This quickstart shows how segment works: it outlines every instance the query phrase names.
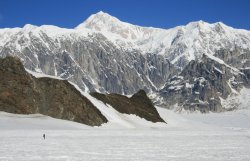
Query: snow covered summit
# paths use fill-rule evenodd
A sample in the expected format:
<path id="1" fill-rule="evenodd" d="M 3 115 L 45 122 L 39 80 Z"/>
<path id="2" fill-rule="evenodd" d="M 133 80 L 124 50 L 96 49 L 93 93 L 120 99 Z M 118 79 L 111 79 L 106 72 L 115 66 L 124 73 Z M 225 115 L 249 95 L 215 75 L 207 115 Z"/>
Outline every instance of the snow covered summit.
<path id="1" fill-rule="evenodd" d="M 78 30 L 85 30 L 87 28 L 91 30 L 96 32 L 101 33 L 108 39 L 122 48 L 129 49 L 137 49 L 144 53 L 150 52 L 164 55 L 175 64 L 183 67 L 183 60 L 185 66 L 188 60 L 189 61 L 202 57 L 202 53 L 213 54 L 219 49 L 224 48 L 230 48 L 231 51 L 236 47 L 240 47 L 244 49 L 249 49 L 250 31 L 235 29 L 226 25 L 221 22 L 210 24 L 203 21 L 191 22 L 184 26 L 178 26 L 174 28 L 170 29 L 163 29 L 148 27 L 143 27 L 123 22 L 116 18 L 101 11 L 97 13 L 92 15 L 88 19 L 75 28 Z"/>

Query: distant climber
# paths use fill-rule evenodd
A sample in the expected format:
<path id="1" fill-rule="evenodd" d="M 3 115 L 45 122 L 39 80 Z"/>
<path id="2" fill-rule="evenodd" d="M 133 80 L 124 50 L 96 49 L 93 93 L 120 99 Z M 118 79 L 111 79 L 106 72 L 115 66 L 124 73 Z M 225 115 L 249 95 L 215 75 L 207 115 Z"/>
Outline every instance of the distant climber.
<path id="1" fill-rule="evenodd" d="M 45 141 L 45 134 L 43 134 L 43 137 Z"/>

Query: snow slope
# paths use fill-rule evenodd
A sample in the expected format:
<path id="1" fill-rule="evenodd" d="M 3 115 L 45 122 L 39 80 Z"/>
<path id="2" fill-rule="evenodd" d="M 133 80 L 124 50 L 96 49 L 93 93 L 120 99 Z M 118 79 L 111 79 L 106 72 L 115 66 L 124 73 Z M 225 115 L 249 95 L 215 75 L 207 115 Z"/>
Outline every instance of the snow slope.
<path id="1" fill-rule="evenodd" d="M 12 114 L 0 111 L 0 129 L 1 131 L 8 130 L 42 130 L 40 131 L 47 130 L 67 130 L 86 129 L 90 129 L 91 127 L 86 125 L 70 121 L 63 120 L 59 119 L 55 119 L 48 116 L 43 115 L 39 114 L 22 115 L 18 114 Z"/>

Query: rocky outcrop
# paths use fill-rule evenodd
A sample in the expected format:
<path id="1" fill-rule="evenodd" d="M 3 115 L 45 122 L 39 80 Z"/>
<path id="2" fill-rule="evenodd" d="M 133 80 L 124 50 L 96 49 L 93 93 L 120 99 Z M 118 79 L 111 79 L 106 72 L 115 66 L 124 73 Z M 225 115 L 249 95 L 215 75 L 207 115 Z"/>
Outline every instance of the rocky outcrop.
<path id="1" fill-rule="evenodd" d="M 249 78 L 242 72 L 236 68 L 228 65 L 223 62 L 212 59 L 205 55 L 203 55 L 202 60 L 192 61 L 183 69 L 181 73 L 170 78 L 163 89 L 160 92 L 161 96 L 164 100 L 164 106 L 168 108 L 175 107 L 179 110 L 183 109 L 193 111 L 197 110 L 206 113 L 204 112 L 212 111 L 217 112 L 224 111 L 226 107 L 222 107 L 221 99 L 226 99 L 230 94 L 235 94 L 244 86 L 249 86 Z"/>
<path id="2" fill-rule="evenodd" d="M 94 92 L 95 93 L 91 93 L 92 96 L 100 100 L 106 104 L 111 106 L 121 113 L 130 114 L 134 114 L 149 121 L 156 122 L 164 122 L 164 121 L 159 115 L 157 111 L 151 101 L 147 96 L 146 92 L 142 90 L 139 91 L 131 97 L 127 97 L 122 95 L 116 94 L 102 94 Z"/>
<path id="3" fill-rule="evenodd" d="M 36 78 L 27 73 L 24 68 L 20 60 L 16 58 L 10 57 L 3 58 L 5 59 L 0 58 L 0 110 L 2 111 L 19 114 L 30 114 L 39 113 L 50 116 L 56 118 L 74 121 L 77 122 L 93 126 L 98 126 L 102 124 L 107 122 L 107 120 L 101 113 L 86 97 L 82 96 L 80 92 L 73 87 L 68 81 L 49 78 Z"/>

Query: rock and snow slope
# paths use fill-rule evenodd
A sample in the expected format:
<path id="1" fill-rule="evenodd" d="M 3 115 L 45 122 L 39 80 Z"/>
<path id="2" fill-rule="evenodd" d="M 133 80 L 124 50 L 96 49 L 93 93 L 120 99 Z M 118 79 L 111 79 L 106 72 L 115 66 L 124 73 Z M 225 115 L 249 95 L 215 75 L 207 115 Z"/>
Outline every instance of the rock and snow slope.
<path id="1" fill-rule="evenodd" d="M 70 82 L 74 87 L 96 107 L 108 121 L 107 123 L 102 124 L 102 127 L 120 128 L 138 128 L 157 127 L 166 127 L 166 124 L 162 122 L 154 123 L 143 118 L 135 115 L 136 114 L 126 114 L 118 112 L 118 111 L 111 106 L 99 100 L 92 96 L 88 93 L 83 91 L 75 84 L 71 82 Z M 28 72 L 37 78 L 46 78 L 46 77 L 50 78 L 57 79 L 56 77 L 52 77 L 49 75 L 42 74 L 29 71 Z"/>

